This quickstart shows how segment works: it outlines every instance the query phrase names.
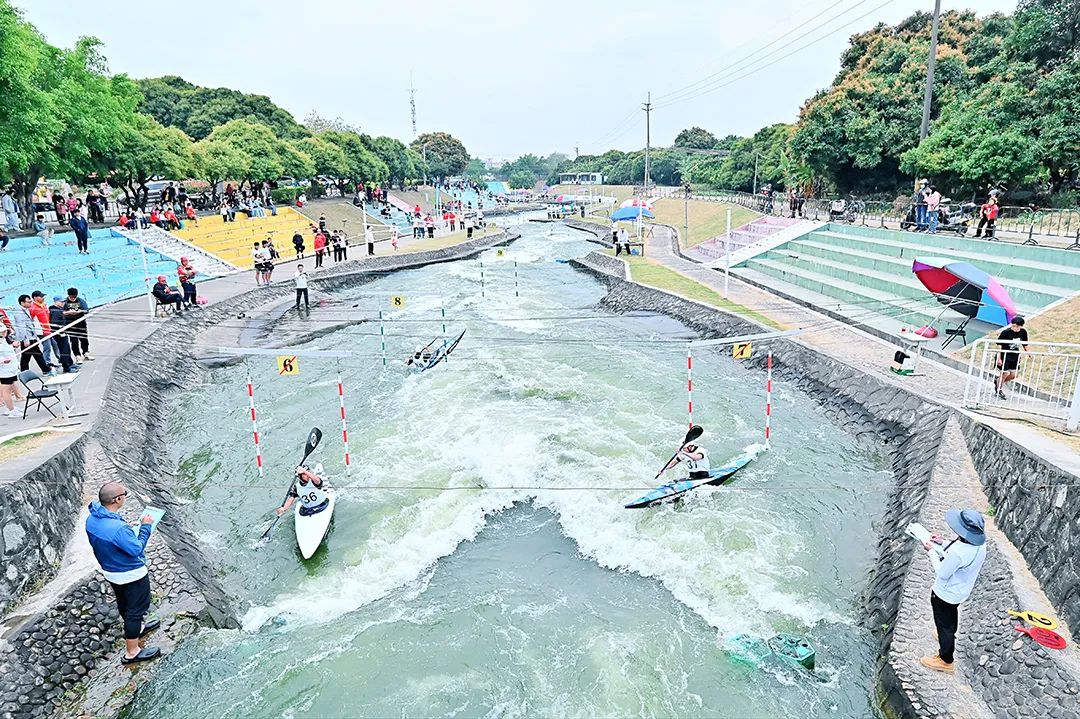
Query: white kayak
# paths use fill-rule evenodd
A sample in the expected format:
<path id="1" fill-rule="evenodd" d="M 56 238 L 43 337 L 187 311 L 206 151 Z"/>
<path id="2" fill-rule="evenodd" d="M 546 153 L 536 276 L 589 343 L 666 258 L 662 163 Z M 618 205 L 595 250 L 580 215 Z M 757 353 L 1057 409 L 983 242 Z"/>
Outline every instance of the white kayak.
<path id="1" fill-rule="evenodd" d="M 332 519 L 336 501 L 335 490 L 329 485 L 321 464 L 317 464 L 313 472 L 324 479 L 326 493 L 329 501 L 325 509 L 315 514 L 301 515 L 301 504 L 298 500 L 294 506 L 294 520 L 297 543 L 303 558 L 308 559 L 315 553 L 321 544 L 328 530 Z"/>

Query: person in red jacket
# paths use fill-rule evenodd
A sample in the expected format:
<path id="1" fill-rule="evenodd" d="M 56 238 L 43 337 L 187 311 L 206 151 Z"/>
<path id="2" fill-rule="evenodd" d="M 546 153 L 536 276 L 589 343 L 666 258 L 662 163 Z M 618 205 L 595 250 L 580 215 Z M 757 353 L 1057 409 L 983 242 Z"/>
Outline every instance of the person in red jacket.
<path id="1" fill-rule="evenodd" d="M 985 237 L 989 240 L 993 238 L 995 222 L 999 214 L 1000 210 L 996 194 L 991 194 L 986 202 L 981 206 L 980 211 L 981 216 L 975 236 L 977 238 L 983 237 L 983 230 L 985 225 L 986 231 Z"/>
<path id="2" fill-rule="evenodd" d="M 177 269 L 178 280 L 183 292 L 184 303 L 190 308 L 197 307 L 197 291 L 195 280 L 197 273 L 189 261 L 187 257 L 181 257 Z"/>
<path id="3" fill-rule="evenodd" d="M 327 243 L 327 238 L 321 231 L 317 231 L 314 237 L 314 245 L 316 260 L 315 267 L 316 269 L 322 267 Z"/>
<path id="4" fill-rule="evenodd" d="M 32 300 L 28 310 L 33 320 L 37 322 L 42 330 L 41 337 L 41 348 L 46 364 L 55 369 L 61 366 L 57 363 L 59 356 L 59 349 L 51 335 L 50 313 L 49 308 L 45 301 L 45 295 L 41 290 L 35 290 L 31 296 Z"/>

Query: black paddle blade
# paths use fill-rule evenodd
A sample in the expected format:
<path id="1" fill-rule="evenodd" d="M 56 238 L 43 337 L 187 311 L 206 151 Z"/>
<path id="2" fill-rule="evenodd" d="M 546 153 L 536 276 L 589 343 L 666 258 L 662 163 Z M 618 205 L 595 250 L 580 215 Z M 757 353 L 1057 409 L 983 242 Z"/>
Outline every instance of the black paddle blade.
<path id="1" fill-rule="evenodd" d="M 318 446 L 322 438 L 322 431 L 318 428 L 312 428 L 308 436 L 306 447 L 306 451 L 309 455 Z"/>
<path id="2" fill-rule="evenodd" d="M 693 425 L 688 431 L 685 436 L 683 443 L 684 447 L 688 443 L 692 442 L 701 436 L 704 431 L 701 426 Z"/>

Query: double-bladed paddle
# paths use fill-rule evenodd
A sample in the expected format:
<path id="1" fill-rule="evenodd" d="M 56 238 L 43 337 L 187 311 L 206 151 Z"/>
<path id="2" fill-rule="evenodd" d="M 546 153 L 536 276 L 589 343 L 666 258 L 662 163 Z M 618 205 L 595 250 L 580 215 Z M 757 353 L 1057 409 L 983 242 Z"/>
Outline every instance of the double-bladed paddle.
<path id="1" fill-rule="evenodd" d="M 322 433 L 319 428 L 313 427 L 308 434 L 304 454 L 302 459 L 298 464 L 303 465 L 320 443 L 322 438 Z M 267 542 L 271 534 L 283 515 L 278 515 L 269 527 L 263 534 L 258 541 L 257 546 L 261 546 Z M 291 483 L 280 506 L 283 506 L 287 501 L 295 479 Z"/>
<path id="2" fill-rule="evenodd" d="M 686 434 L 682 443 L 679 448 L 663 466 L 661 470 L 655 475 L 654 479 L 659 478 L 662 473 L 667 469 L 669 464 L 674 460 L 687 444 L 692 442 L 701 436 L 704 431 L 702 427 L 695 425 L 690 428 Z"/>

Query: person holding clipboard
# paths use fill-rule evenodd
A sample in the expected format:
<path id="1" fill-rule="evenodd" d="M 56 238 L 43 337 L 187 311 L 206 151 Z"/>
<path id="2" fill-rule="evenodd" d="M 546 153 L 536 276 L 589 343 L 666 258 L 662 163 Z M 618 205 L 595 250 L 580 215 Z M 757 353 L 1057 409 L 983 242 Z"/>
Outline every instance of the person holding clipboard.
<path id="1" fill-rule="evenodd" d="M 947 510 L 945 517 L 946 523 L 957 534 L 956 538 L 947 541 L 939 534 L 925 536 L 926 530 L 918 525 L 909 526 L 909 532 L 921 541 L 937 577 L 931 595 L 931 605 L 938 636 L 939 652 L 937 656 L 924 656 L 919 660 L 922 665 L 931 670 L 950 673 L 954 671 L 955 636 L 958 626 L 959 605 L 969 597 L 986 558 L 984 518 L 974 509 L 954 509 Z"/>
<path id="2" fill-rule="evenodd" d="M 164 512 L 147 506 L 136 530 L 123 519 L 120 512 L 126 502 L 128 490 L 118 482 L 108 482 L 100 488 L 97 501 L 90 504 L 85 527 L 90 544 L 104 576 L 113 588 L 119 613 L 123 621 L 125 651 L 120 661 L 126 665 L 160 657 L 160 648 L 155 646 L 140 647 L 140 638 L 160 627 L 160 620 L 143 621 L 150 607 L 151 590 L 145 554 L 145 548 L 154 526 Z"/>

